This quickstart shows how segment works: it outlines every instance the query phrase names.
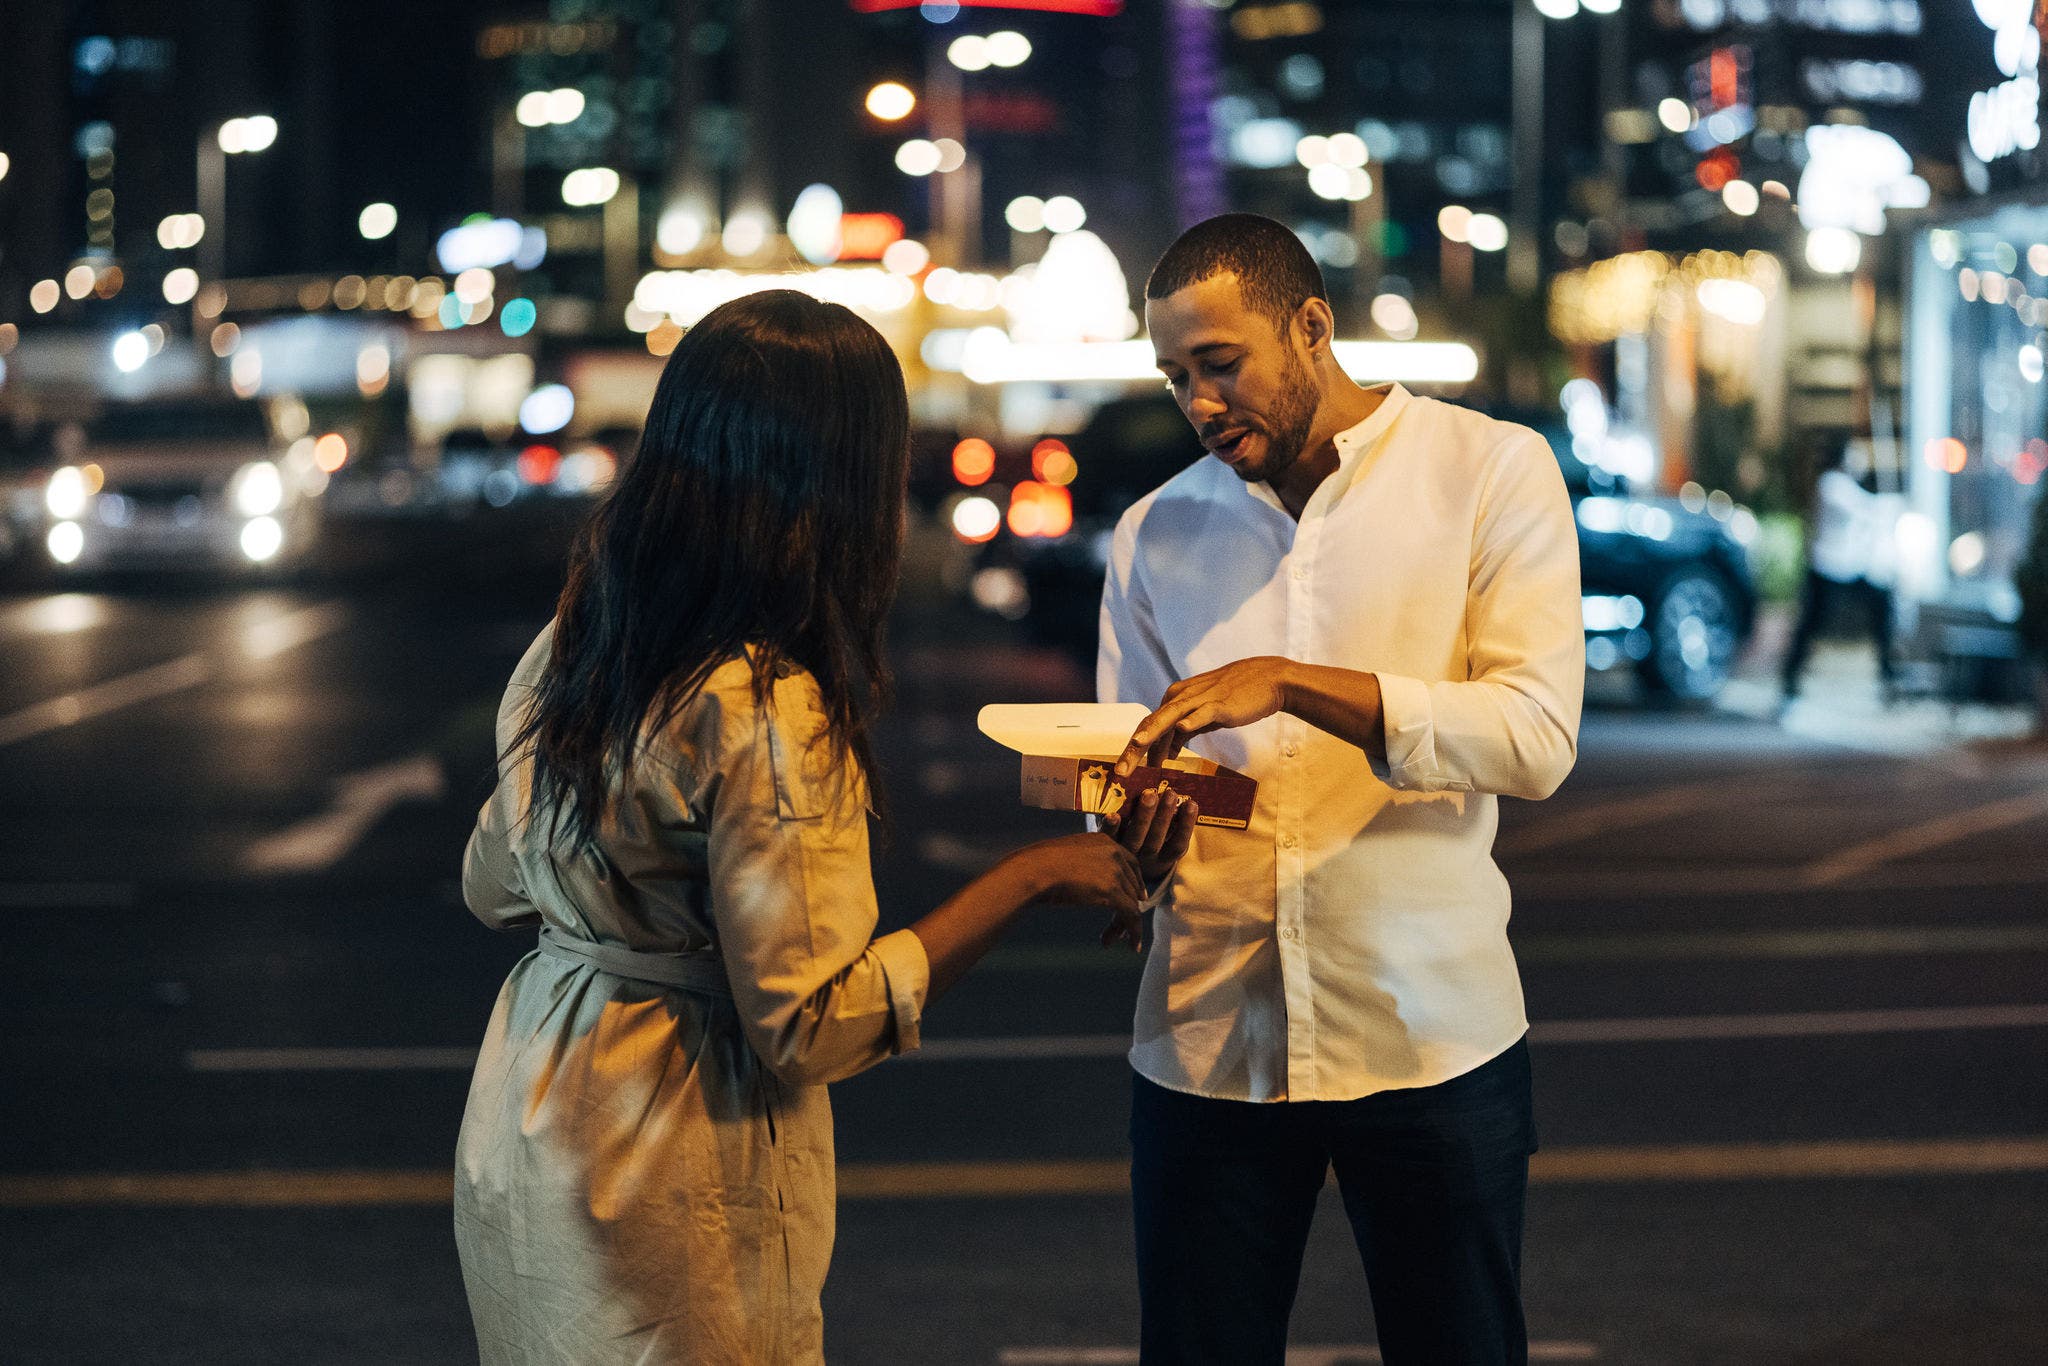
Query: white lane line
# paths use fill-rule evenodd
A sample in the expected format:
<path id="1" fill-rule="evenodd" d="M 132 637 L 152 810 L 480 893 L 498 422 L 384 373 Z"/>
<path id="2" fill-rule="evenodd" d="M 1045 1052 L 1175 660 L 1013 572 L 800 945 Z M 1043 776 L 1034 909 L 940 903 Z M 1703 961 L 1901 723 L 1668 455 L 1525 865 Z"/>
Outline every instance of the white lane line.
<path id="1" fill-rule="evenodd" d="M 1549 819 L 1496 843 L 1497 857 L 1517 857 L 1645 826 L 1727 804 L 1732 786 L 1740 786 L 1740 778 L 1721 784 L 1687 784 L 1595 803 Z"/>
<path id="2" fill-rule="evenodd" d="M 193 1050 L 187 1053 L 188 1070 L 202 1072 L 357 1071 L 467 1071 L 474 1066 L 478 1050 L 472 1046 L 443 1047 L 297 1048 L 243 1048 Z"/>
<path id="3" fill-rule="evenodd" d="M 1719 1015 L 1542 1021 L 1531 1024 L 1530 1041 L 1541 1044 L 1596 1044 L 1653 1041 L 1745 1039 L 2037 1027 L 2048 1026 L 2048 1004 L 2006 1005 L 1744 1015 Z"/>
<path id="4" fill-rule="evenodd" d="M 1845 958 L 1882 956 L 2024 952 L 2048 949 L 2048 923 L 2001 925 L 1928 925 L 1872 926 L 1801 930 L 1657 931 L 1593 934 L 1530 934 L 1517 936 L 1513 949 L 1520 963 L 1548 965 L 1651 961 Z"/>
<path id="5" fill-rule="evenodd" d="M 2032 952 L 2048 949 L 2048 923 L 1852 926 L 1803 930 L 1755 929 L 1716 931 L 1564 932 L 1518 932 L 1514 937 L 1514 955 L 1524 966 L 1546 966 L 1714 960 L 1812 959 Z M 1080 944 L 1040 944 L 999 947 L 985 959 L 978 970 L 994 972 L 1137 973 L 1143 961 L 1133 955 Z"/>
<path id="6" fill-rule="evenodd" d="M 998 1366 L 1133 1366 L 1141 1360 L 1136 1347 L 1089 1346 L 1085 1347 L 1009 1347 L 998 1350 Z M 1287 1346 L 1284 1357 L 1285 1366 L 1358 1366 L 1362 1363 L 1378 1363 L 1384 1360 L 1376 1344 L 1305 1344 Z M 1533 1362 L 1573 1362 L 1598 1360 L 1596 1344 L 1570 1341 L 1532 1341 L 1527 1344 L 1527 1358 Z"/>
<path id="7" fill-rule="evenodd" d="M 258 659 L 269 659 L 340 629 L 348 623 L 351 613 L 346 603 L 339 599 L 303 608 L 283 616 L 253 623 L 242 631 L 242 647 L 247 654 Z"/>
<path id="8" fill-rule="evenodd" d="M 904 1061 L 950 1062 L 957 1061 L 1056 1059 L 1123 1057 L 1129 1052 L 1131 1041 L 1129 1034 L 1110 1034 L 934 1039 L 923 1043 L 919 1049 L 902 1056 Z"/>
<path id="9" fill-rule="evenodd" d="M 199 686 L 214 677 L 214 667 L 204 655 L 192 654 L 47 700 L 0 717 L 0 746 L 9 745 L 89 720 L 123 708 Z"/>
<path id="10" fill-rule="evenodd" d="M 1855 844 L 1808 864 L 1800 873 L 1800 882 L 1809 887 L 1833 886 L 1884 864 L 1976 836 L 2048 817 L 2048 785 Z"/>
<path id="11" fill-rule="evenodd" d="M 207 683 L 217 676 L 217 665 L 206 654 L 194 653 L 55 697 L 0 717 L 0 748 Z M 267 660 L 342 627 L 350 617 L 347 605 L 339 600 L 303 609 L 243 628 L 242 650 L 247 656 Z"/>
<path id="12" fill-rule="evenodd" d="M 242 855 L 243 871 L 259 875 L 289 875 L 321 871 L 336 865 L 395 807 L 408 802 L 437 800 L 446 793 L 446 778 L 438 757 L 424 753 L 339 777 L 336 781 L 334 801 L 328 810 L 254 842 Z"/>
<path id="13" fill-rule="evenodd" d="M 1820 895 L 1836 892 L 1853 883 L 1853 874 L 1845 873 L 1839 881 L 1815 882 L 1807 868 L 1788 866 L 1681 865 L 1668 867 L 1596 869 L 1533 873 L 1506 872 L 1517 902 L 1581 903 L 1614 901 Z M 1885 866 L 1880 884 L 1885 891 L 1933 890 L 2048 885 L 2048 861 L 2029 856 L 1986 861 Z"/>
<path id="14" fill-rule="evenodd" d="M 1693 1016 L 1540 1021 L 1530 1025 L 1530 1041 L 1540 1044 L 1583 1044 L 1761 1038 L 2039 1027 L 2048 1026 L 2048 1005 L 2020 1004 L 1778 1014 Z M 475 1064 L 476 1048 L 444 1046 L 361 1048 L 232 1048 L 191 1050 L 185 1057 L 190 1071 L 219 1072 L 466 1070 Z M 1110 1034 L 934 1039 L 902 1060 L 934 1062 L 1062 1060 L 1121 1058 L 1130 1050 L 1129 1034 Z"/>
<path id="15" fill-rule="evenodd" d="M 0 883 L 0 909 L 25 909 L 128 908 L 138 903 L 138 887 L 132 882 L 96 883 L 71 882 L 21 883 Z"/>
<path id="16" fill-rule="evenodd" d="M 102 624 L 108 617 L 108 601 L 103 595 L 72 592 L 45 595 L 16 604 L 0 614 L 0 635 L 27 634 L 69 634 L 92 629 Z"/>
<path id="17" fill-rule="evenodd" d="M 1811 865 L 1680 864 L 1663 866 L 1526 871 L 1504 870 L 1517 903 L 1564 903 L 1824 895 L 1854 884 L 1857 874 L 1879 871 L 1876 864 L 1817 879 Z M 1992 860 L 1889 865 L 1881 867 L 1881 885 L 1887 892 L 2048 885 L 2048 859 L 2017 856 Z M 917 857 L 931 868 L 969 876 L 979 875 L 1016 847 L 1015 842 L 969 841 L 942 832 L 923 837 L 916 846 Z M 2030 812 L 2022 820 L 2048 811 Z"/>
<path id="18" fill-rule="evenodd" d="M 1532 1185 L 1986 1176 L 2048 1172 L 2048 1136 L 2020 1135 L 1930 1139 L 1857 1139 L 1798 1142 L 1546 1148 L 1531 1157 L 1529 1175 Z M 0 1209 L 114 1207 L 250 1208 L 447 1207 L 453 1194 L 453 1173 L 450 1169 L 0 1173 Z M 1126 1197 L 1129 1158 L 1042 1161 L 844 1162 L 838 1168 L 838 1193 L 843 1202 L 925 1199 L 1007 1199 L 1071 1196 Z"/>
<path id="19" fill-rule="evenodd" d="M 926 834 L 917 843 L 917 857 L 932 868 L 974 876 L 984 872 L 1014 848 L 1014 844 L 998 844 L 991 841 L 972 842 L 944 832 Z"/>

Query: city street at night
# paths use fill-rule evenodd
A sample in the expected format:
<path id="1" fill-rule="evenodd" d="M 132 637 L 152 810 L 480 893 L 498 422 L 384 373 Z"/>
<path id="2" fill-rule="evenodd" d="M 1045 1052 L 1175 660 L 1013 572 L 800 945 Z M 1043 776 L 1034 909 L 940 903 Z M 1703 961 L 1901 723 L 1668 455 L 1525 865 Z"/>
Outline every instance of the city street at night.
<path id="1" fill-rule="evenodd" d="M 6 916 L 6 1126 L 0 1126 L 0 1360 L 27 1362 L 452 1362 L 473 1351 L 450 1226 L 449 1166 L 471 1058 L 500 978 L 533 939 L 486 932 L 459 904 L 458 857 L 491 768 L 488 726 L 505 676 L 551 608 L 567 518 L 519 511 L 426 536 L 406 522 L 338 529 L 340 570 L 278 585 L 18 584 L 0 600 L 1 913 Z M 1629 1363 L 2023 1362 L 2047 1335 L 2048 1099 L 2038 1084 L 2048 1039 L 2047 754 L 2020 744 L 1848 750 L 1727 714 L 1641 710 L 1619 697 L 1591 704 L 1577 772 L 1550 802 L 1507 804 L 1499 849 L 1516 894 L 1514 936 L 1529 994 L 1542 1152 L 1534 1161 L 1525 1270 L 1533 1360 Z M 837 1087 L 841 1228 L 826 1300 L 829 1357 L 837 1363 L 1134 1362 L 1136 1302 L 1123 1183 L 1129 1072 L 1123 1058 L 1138 961 L 1096 947 L 1093 917 L 1047 908 L 928 1016 L 924 1052 Z M 919 537 L 895 634 L 900 690 L 881 753 L 896 825 L 877 867 L 885 928 L 908 922 L 1005 849 L 1070 824 L 1017 806 L 1015 759 L 973 729 L 981 703 L 1085 697 L 1075 666 L 943 594 L 929 536 Z M 1292 1329 L 1293 1362 L 1376 1361 L 1358 1262 L 1332 1191 L 1314 1233 Z"/>
<path id="2" fill-rule="evenodd" d="M 0 1366 L 2037 1366 L 2048 1350 L 2048 154 L 2041 132 L 2047 0 L 0 0 Z"/>

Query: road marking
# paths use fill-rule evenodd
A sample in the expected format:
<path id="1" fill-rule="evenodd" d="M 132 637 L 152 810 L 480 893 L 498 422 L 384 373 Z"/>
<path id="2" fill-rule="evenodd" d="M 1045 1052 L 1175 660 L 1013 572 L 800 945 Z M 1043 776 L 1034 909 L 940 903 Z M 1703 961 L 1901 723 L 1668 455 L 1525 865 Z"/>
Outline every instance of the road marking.
<path id="1" fill-rule="evenodd" d="M 474 1066 L 478 1051 L 475 1046 L 398 1046 L 354 1048 L 232 1048 L 191 1050 L 186 1055 L 188 1069 L 199 1072 L 360 1071 L 468 1071 Z"/>
<path id="2" fill-rule="evenodd" d="M 918 842 L 917 853 L 920 860 L 936 869 L 978 876 L 1014 848 L 1014 844 L 999 845 L 990 841 L 971 842 L 943 832 L 924 835 Z"/>
<path id="3" fill-rule="evenodd" d="M 1885 864 L 1982 834 L 2009 828 L 2048 816 L 2048 787 L 2042 787 L 1932 820 L 1847 847 L 1805 866 L 1799 878 L 1804 885 L 1812 887 L 1832 886 Z"/>
<path id="4" fill-rule="evenodd" d="M 1675 1181 L 1978 1175 L 2048 1171 L 2048 1136 L 2013 1136 L 1976 1138 L 1916 1140 L 1884 1139 L 1781 1143 L 1748 1143 L 1567 1148 L 1536 1153 L 1531 1160 L 1530 1180 L 1545 1184 L 1596 1184 Z"/>
<path id="5" fill-rule="evenodd" d="M 214 666 L 202 655 L 192 654 L 34 704 L 0 718 L 0 746 L 10 745 L 134 705 L 201 685 L 214 676 Z"/>
<path id="6" fill-rule="evenodd" d="M 2048 1136 L 2025 1135 L 1921 1140 L 1881 1139 L 1807 1142 L 1575 1147 L 1544 1150 L 1531 1157 L 1530 1180 L 1540 1185 L 2021 1174 L 2048 1171 Z M 0 1208 L 68 1208 L 98 1206 L 246 1207 L 446 1206 L 452 1199 L 453 1173 L 448 1169 L 12 1174 L 0 1175 Z M 1060 1196 L 1123 1196 L 1128 1187 L 1127 1158 L 1053 1161 L 845 1163 L 838 1167 L 838 1191 L 843 1200 L 978 1199 Z"/>
<path id="7" fill-rule="evenodd" d="M 1514 954 L 1524 965 L 1568 965 L 1619 962 L 1849 958 L 1879 956 L 2021 952 L 2048 949 L 2048 924 L 1948 926 L 1941 925 L 1861 926 L 1807 930 L 1648 931 L 1620 933 L 1519 933 L 1514 936 Z M 1083 944 L 1010 945 L 992 951 L 976 969 L 983 972 L 1116 972 L 1136 975 L 1144 961 L 1132 954 Z"/>
<path id="8" fill-rule="evenodd" d="M 1712 1015 L 1537 1021 L 1530 1026 L 1529 1037 L 1536 1044 L 1585 1044 L 1766 1038 L 2036 1027 L 2048 1026 L 2048 1004 L 2001 1005 L 1739 1015 Z M 465 1070 L 474 1065 L 477 1049 L 463 1046 L 397 1046 L 389 1047 L 222 1048 L 191 1050 L 185 1056 L 189 1071 L 218 1072 Z M 1123 1058 L 1132 1046 L 1128 1033 L 933 1039 L 901 1059 L 906 1062 L 1024 1061 Z"/>
<path id="9" fill-rule="evenodd" d="M 1724 959 L 1800 959 L 1953 953 L 1990 953 L 2048 949 L 2048 923 L 1968 926 L 1886 926 L 1804 930 L 1656 931 L 1615 934 L 1519 934 L 1513 943 L 1516 958 L 1526 964 L 1569 964 L 1632 961 Z"/>
<path id="10" fill-rule="evenodd" d="M 216 665 L 204 654 L 194 653 L 61 695 L 0 717 L 0 746 L 6 746 L 207 683 L 216 676 Z M 250 625 L 242 634 L 245 654 L 266 660 L 337 629 L 349 619 L 347 606 L 337 600 Z"/>
<path id="11" fill-rule="evenodd" d="M 447 790 L 442 764 L 435 755 L 423 753 L 337 778 L 333 803 L 326 811 L 256 841 L 242 854 L 243 871 L 260 875 L 302 874 L 327 870 L 346 857 L 390 810 L 406 802 L 439 800 Z"/>
<path id="12" fill-rule="evenodd" d="M 1843 890 L 1848 881 L 1816 883 L 1802 866 L 1759 866 L 1695 865 L 1638 869 L 1591 869 L 1538 873 L 1507 872 L 1517 902 L 1591 902 L 1600 901 L 1819 895 Z M 1886 867 L 1880 884 L 1884 891 L 1933 890 L 2042 885 L 2048 882 L 2048 862 L 2037 858 L 2008 858 L 1982 862 L 1921 864 Z"/>
<path id="13" fill-rule="evenodd" d="M 56 1208 L 98 1206 L 276 1208 L 387 1206 L 444 1206 L 452 1202 L 453 1174 L 448 1170 L 275 1170 L 265 1171 L 146 1173 L 100 1173 L 0 1176 L 0 1208 Z"/>
<path id="14" fill-rule="evenodd" d="M 134 883 L 25 882 L 21 883 L 0 883 L 0 909 L 24 909 L 127 908 L 137 904 L 138 888 Z"/>
<path id="15" fill-rule="evenodd" d="M 242 632 L 243 651 L 254 658 L 269 659 L 340 629 L 348 623 L 351 614 L 346 602 L 333 600 L 248 625 Z"/>
<path id="16" fill-rule="evenodd" d="M 1137 1347 L 1013 1347 L 998 1350 L 998 1366 L 1133 1366 L 1141 1360 Z M 1305 1344 L 1287 1346 L 1284 1357 L 1285 1366 L 1356 1366 L 1360 1363 L 1377 1363 L 1384 1360 L 1378 1347 L 1370 1344 Z M 1569 1362 L 1598 1360 L 1598 1346 L 1585 1342 L 1540 1340 L 1527 1343 L 1527 1360 L 1534 1362 Z"/>
<path id="17" fill-rule="evenodd" d="M 1947 1007 L 1744 1015 L 1717 1015 L 1541 1021 L 1531 1024 L 1529 1038 L 1537 1044 L 1595 1044 L 1652 1041 L 1688 1041 L 1722 1039 L 1747 1039 L 2035 1027 L 2048 1026 L 2048 1005 L 2021 1004 L 1972 1007 Z"/>
<path id="18" fill-rule="evenodd" d="M 1645 900 L 1820 895 L 1840 891 L 1859 874 L 1875 870 L 1876 863 L 1816 879 L 1814 865 L 1739 865 L 1717 864 L 1529 871 L 1505 870 L 1516 902 L 1578 903 Z M 1983 861 L 1883 866 L 1882 886 L 1887 892 L 2048 885 L 2048 859 L 2017 857 Z M 970 876 L 981 874 L 1015 847 L 1015 843 L 973 842 L 942 833 L 925 836 L 917 845 L 917 857 L 932 868 Z M 2016 800 L 2041 807 L 2018 820 L 2048 814 L 2048 792 Z"/>
<path id="19" fill-rule="evenodd" d="M 1727 804 L 1731 790 L 1740 790 L 1740 777 L 1717 784 L 1687 784 L 1595 803 L 1542 822 L 1496 843 L 1496 857 L 1517 857 L 1649 825 Z"/>
<path id="20" fill-rule="evenodd" d="M 0 629 L 10 634 L 70 634 L 92 629 L 102 624 L 108 616 L 107 600 L 103 595 L 73 592 L 44 595 L 13 605 L 0 618 Z"/>

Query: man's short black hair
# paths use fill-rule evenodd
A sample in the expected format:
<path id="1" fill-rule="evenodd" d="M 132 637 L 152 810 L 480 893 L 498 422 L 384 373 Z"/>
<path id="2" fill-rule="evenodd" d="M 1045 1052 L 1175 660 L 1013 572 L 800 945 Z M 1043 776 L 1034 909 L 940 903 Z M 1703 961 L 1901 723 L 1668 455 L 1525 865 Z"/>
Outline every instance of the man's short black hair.
<path id="1" fill-rule="evenodd" d="M 1284 224 L 1258 214 L 1236 213 L 1211 217 L 1186 230 L 1166 251 L 1147 278 L 1145 298 L 1160 299 L 1219 274 L 1236 274 L 1246 306 L 1268 318 L 1282 334 L 1304 301 L 1312 297 L 1329 298 L 1322 273 L 1302 241 Z"/>

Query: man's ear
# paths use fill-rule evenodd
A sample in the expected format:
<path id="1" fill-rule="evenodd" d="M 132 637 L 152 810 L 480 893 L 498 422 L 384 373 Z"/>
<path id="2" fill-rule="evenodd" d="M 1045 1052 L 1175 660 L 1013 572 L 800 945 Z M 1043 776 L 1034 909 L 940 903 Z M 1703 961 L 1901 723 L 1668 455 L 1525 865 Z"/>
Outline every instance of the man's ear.
<path id="1" fill-rule="evenodd" d="M 1312 296 L 1303 302 L 1295 315 L 1294 324 L 1312 355 L 1320 349 L 1327 350 L 1334 338 L 1334 316 L 1326 300 Z"/>

